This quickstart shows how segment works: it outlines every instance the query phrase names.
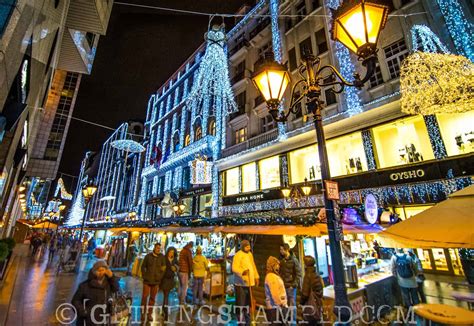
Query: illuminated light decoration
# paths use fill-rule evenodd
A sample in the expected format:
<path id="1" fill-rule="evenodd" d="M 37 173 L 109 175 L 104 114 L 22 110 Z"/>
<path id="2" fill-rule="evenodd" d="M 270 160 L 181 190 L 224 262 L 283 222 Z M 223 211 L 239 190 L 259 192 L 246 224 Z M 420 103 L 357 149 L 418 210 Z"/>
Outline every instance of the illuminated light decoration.
<path id="1" fill-rule="evenodd" d="M 82 191 L 79 191 L 75 199 L 69 212 L 68 219 L 66 223 L 67 226 L 71 226 L 80 225 L 82 222 L 82 218 L 83 220 L 85 212 L 84 205 L 84 200 L 83 196 Z"/>
<path id="2" fill-rule="evenodd" d="M 468 58 L 469 60 L 474 61 L 474 43 L 473 39 L 474 31 L 473 24 L 466 18 L 461 5 L 458 0 L 436 0 L 439 6 L 454 44 L 458 52 Z"/>
<path id="3" fill-rule="evenodd" d="M 376 169 L 376 164 L 374 151 L 374 147 L 372 139 L 372 135 L 370 130 L 366 129 L 361 132 L 366 160 L 367 160 L 368 170 L 372 170 Z"/>
<path id="4" fill-rule="evenodd" d="M 335 51 L 336 57 L 338 61 L 341 74 L 345 79 L 349 81 L 353 81 L 354 77 L 355 67 L 351 60 L 349 49 L 339 42 L 334 42 L 335 47 Z M 359 90 L 354 87 L 349 87 L 344 90 L 345 101 L 346 99 L 347 110 L 346 112 L 351 116 L 355 115 L 362 112 L 363 108 L 359 94 Z M 340 6 L 341 0 L 326 0 L 326 6 L 332 9 L 335 9 Z"/>
<path id="5" fill-rule="evenodd" d="M 401 94 L 400 91 L 396 91 L 396 92 L 386 95 L 379 97 L 371 101 L 364 104 L 366 106 L 367 106 L 379 103 L 383 101 L 387 100 L 400 95 Z"/>
<path id="6" fill-rule="evenodd" d="M 195 160 L 192 161 L 188 164 L 190 168 L 191 176 L 190 183 L 194 185 L 195 184 L 212 184 L 213 163 L 208 161 L 206 156 L 198 155 Z"/>
<path id="7" fill-rule="evenodd" d="M 272 42 L 273 52 L 275 60 L 279 63 L 282 63 L 282 44 L 278 16 L 279 4 L 279 0 L 270 0 L 270 10 L 271 22 Z M 277 123 L 279 135 L 279 140 L 282 141 L 287 138 L 286 133 L 286 123 Z M 283 100 L 278 108 L 279 112 L 284 112 L 284 103 Z"/>
<path id="8" fill-rule="evenodd" d="M 64 182 L 62 178 L 59 178 L 57 184 L 56 190 L 55 191 L 54 196 L 57 197 L 60 191 L 61 198 L 64 200 L 71 200 L 73 196 L 72 195 L 71 193 L 67 192 L 66 188 L 65 187 Z"/>
<path id="9" fill-rule="evenodd" d="M 125 151 L 131 153 L 139 153 L 145 151 L 145 150 L 144 146 L 137 142 L 133 140 L 127 139 L 119 139 L 121 140 L 116 140 L 112 142 L 111 141 L 111 146 L 117 149 Z"/>
<path id="10" fill-rule="evenodd" d="M 447 54 L 416 52 L 404 59 L 400 72 L 401 108 L 403 112 L 410 114 L 417 114 L 428 115 L 438 113 L 460 113 L 474 110 L 474 93 L 471 88 L 474 83 L 474 64 L 465 57 L 451 54 Z"/>
<path id="11" fill-rule="evenodd" d="M 281 180 L 283 185 L 289 185 L 289 178 L 288 167 L 287 156 L 285 155 L 281 156 L 280 157 L 280 162 Z M 257 185 L 257 190 L 259 187 L 259 185 Z"/>
<path id="12" fill-rule="evenodd" d="M 263 9 L 266 3 L 266 0 L 260 0 L 240 21 L 227 33 L 227 37 L 230 38 L 232 37 L 245 26 L 251 18 L 255 16 L 262 9 Z"/>
<path id="13" fill-rule="evenodd" d="M 427 129 L 429 136 L 430 142 L 436 159 L 442 159 L 448 156 L 446 148 L 444 143 L 442 139 L 440 128 L 435 115 L 427 115 L 423 116 Z"/>
<path id="14" fill-rule="evenodd" d="M 474 94 L 470 88 L 474 83 L 474 64 L 462 56 L 451 54 L 434 33 L 428 27 L 421 25 L 415 25 L 411 30 L 411 34 L 414 53 L 410 55 L 403 61 L 400 72 L 401 107 L 403 112 L 410 114 L 417 114 L 428 115 L 438 113 L 459 113 L 474 110 Z"/>

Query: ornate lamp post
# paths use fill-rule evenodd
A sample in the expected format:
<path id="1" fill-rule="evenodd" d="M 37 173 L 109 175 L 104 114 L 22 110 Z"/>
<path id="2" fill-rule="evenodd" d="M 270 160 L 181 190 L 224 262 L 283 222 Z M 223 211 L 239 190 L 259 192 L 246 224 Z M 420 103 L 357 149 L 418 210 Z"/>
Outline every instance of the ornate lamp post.
<path id="1" fill-rule="evenodd" d="M 380 31 L 384 28 L 388 13 L 388 7 L 378 4 L 374 1 L 364 0 L 360 1 L 345 1 L 334 13 L 332 36 L 357 55 L 366 69 L 366 76 L 361 78 L 359 74 L 354 74 L 354 82 L 347 81 L 333 65 L 321 65 L 321 60 L 306 50 L 301 64 L 297 71 L 302 78 L 292 85 L 290 106 L 287 112 L 278 110 L 285 90 L 290 83 L 290 75 L 285 66 L 269 58 L 263 64 L 252 78 L 254 83 L 266 101 L 271 115 L 276 122 L 286 122 L 290 113 L 297 113 L 302 107 L 297 105 L 305 98 L 307 112 L 312 115 L 316 131 L 319 156 L 321 167 L 321 177 L 323 185 L 325 180 L 330 180 L 330 174 L 321 114 L 323 103 L 321 99 L 321 88 L 327 86 L 335 86 L 334 92 L 341 93 L 346 86 L 361 88 L 370 78 L 374 73 L 377 61 L 376 54 L 376 46 Z M 342 322 L 347 322 L 350 317 L 350 306 L 345 285 L 344 272 L 340 241 L 342 236 L 340 221 L 335 218 L 333 202 L 327 198 L 326 192 L 323 188 L 323 195 L 326 213 L 333 273 L 334 274 L 335 308 Z M 285 188 L 281 190 L 285 197 L 289 196 L 292 188 Z M 298 87 L 302 90 L 301 95 L 297 97 L 295 91 Z M 310 188 L 306 188 L 301 191 L 309 194 Z"/>
<path id="2" fill-rule="evenodd" d="M 183 214 L 186 208 L 186 205 L 181 201 L 183 200 L 178 200 L 172 207 L 173 210 L 177 216 L 179 216 Z"/>
<path id="3" fill-rule="evenodd" d="M 91 181 L 90 181 L 82 188 L 82 192 L 84 200 L 84 215 L 82 218 L 81 230 L 80 231 L 79 240 L 81 244 L 81 248 L 80 253 L 78 256 L 78 260 L 76 264 L 75 271 L 77 273 L 79 272 L 81 263 L 82 255 L 82 241 L 85 222 L 86 216 L 87 206 L 90 200 L 93 196 L 97 190 L 99 188 Z"/>

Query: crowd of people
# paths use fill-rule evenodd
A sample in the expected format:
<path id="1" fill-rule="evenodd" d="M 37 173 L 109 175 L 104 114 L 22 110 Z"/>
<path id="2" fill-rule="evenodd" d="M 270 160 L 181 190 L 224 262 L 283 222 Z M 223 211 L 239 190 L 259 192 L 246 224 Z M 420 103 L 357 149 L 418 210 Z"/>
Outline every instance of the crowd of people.
<path id="1" fill-rule="evenodd" d="M 29 242 L 30 242 L 30 248 L 31 256 L 37 259 L 47 256 L 48 257 L 48 261 L 52 262 L 57 256 L 64 256 L 68 254 L 73 248 L 80 246 L 80 241 L 71 234 L 67 233 L 41 232 L 36 232 L 31 235 Z"/>

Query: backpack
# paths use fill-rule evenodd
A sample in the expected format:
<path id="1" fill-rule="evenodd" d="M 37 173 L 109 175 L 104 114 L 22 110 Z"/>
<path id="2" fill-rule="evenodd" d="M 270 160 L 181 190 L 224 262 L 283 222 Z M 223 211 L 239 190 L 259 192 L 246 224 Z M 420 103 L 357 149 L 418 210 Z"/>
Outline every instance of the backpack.
<path id="1" fill-rule="evenodd" d="M 404 255 L 402 256 L 397 256 L 396 262 L 396 266 L 397 274 L 402 278 L 410 278 L 414 276 L 414 273 L 412 265 L 410 261 L 407 256 L 408 255 Z"/>

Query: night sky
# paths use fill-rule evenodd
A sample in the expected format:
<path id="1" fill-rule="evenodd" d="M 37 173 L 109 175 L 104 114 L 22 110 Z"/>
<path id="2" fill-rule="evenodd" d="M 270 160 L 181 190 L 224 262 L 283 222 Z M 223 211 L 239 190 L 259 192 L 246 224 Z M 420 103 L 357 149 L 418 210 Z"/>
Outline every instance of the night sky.
<path id="1" fill-rule="evenodd" d="M 149 96 L 154 92 L 170 77 L 204 40 L 203 36 L 207 29 L 209 18 L 205 16 L 178 14 L 151 9 L 144 9 L 114 4 L 106 36 L 100 37 L 96 56 L 91 75 L 83 75 L 73 115 L 72 116 L 115 128 L 130 119 L 144 120 Z M 81 162 L 87 150 L 97 151 L 113 131 L 72 120 L 69 130 L 58 175 L 65 173 L 78 176 Z M 252 1 L 236 0 L 124 0 L 123 2 L 207 12 L 234 13 L 245 3 L 252 3 Z M 226 29 L 229 30 L 235 20 L 229 18 L 226 22 Z"/>

